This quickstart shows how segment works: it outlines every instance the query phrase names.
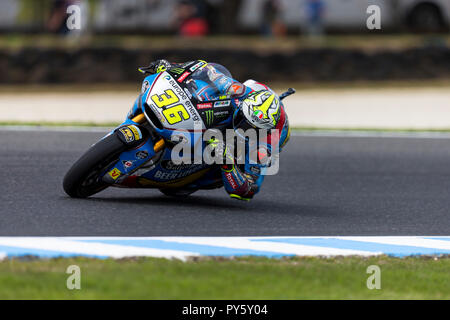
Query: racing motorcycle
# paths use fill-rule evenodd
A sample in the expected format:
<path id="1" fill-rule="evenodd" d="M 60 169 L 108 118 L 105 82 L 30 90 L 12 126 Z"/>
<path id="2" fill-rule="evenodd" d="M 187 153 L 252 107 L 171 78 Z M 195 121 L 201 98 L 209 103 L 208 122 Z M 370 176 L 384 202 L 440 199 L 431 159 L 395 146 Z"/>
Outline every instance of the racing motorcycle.
<path id="1" fill-rule="evenodd" d="M 95 144 L 76 161 L 64 177 L 63 188 L 68 195 L 75 198 L 86 198 L 110 187 L 143 188 L 156 188 L 168 196 L 186 196 L 200 189 L 215 189 L 223 186 L 219 168 L 204 163 L 184 164 L 176 164 L 172 159 L 172 150 L 176 144 L 188 138 L 192 145 L 200 145 L 200 153 L 205 146 L 200 135 L 196 134 L 194 128 L 204 131 L 211 128 L 221 129 L 230 128 L 234 111 L 240 102 L 235 96 L 220 88 L 234 87 L 236 92 L 244 86 L 233 79 L 229 71 L 222 65 L 196 60 L 144 78 L 140 95 L 127 115 L 125 121 Z M 280 96 L 280 100 L 294 92 L 290 89 Z M 213 85 L 219 80 L 222 86 Z"/>

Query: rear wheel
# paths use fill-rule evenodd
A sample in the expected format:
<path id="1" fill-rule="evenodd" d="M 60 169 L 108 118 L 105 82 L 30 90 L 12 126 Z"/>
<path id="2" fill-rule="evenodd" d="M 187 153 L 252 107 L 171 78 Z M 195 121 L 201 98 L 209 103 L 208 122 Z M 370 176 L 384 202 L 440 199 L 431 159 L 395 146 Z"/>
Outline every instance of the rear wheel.
<path id="1" fill-rule="evenodd" d="M 85 198 L 97 193 L 107 188 L 109 185 L 101 180 L 100 174 L 112 164 L 117 161 L 120 155 L 126 148 L 116 134 L 108 136 L 91 147 L 70 169 L 65 176 L 63 182 L 63 188 L 68 195 L 75 198 Z"/>

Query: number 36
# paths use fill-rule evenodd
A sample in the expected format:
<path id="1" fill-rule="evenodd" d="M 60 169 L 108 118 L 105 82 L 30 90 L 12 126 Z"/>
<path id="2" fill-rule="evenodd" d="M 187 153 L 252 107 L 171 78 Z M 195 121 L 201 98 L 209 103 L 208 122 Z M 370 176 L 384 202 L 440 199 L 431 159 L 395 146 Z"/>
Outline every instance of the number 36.
<path id="1" fill-rule="evenodd" d="M 156 95 L 151 96 L 152 101 L 158 106 L 156 107 L 162 108 L 166 107 L 162 112 L 169 124 L 173 125 L 184 120 L 188 120 L 190 117 L 184 106 L 182 104 L 174 105 L 180 101 L 176 94 L 172 90 L 168 89 L 163 94 L 159 95 L 155 94 Z"/>

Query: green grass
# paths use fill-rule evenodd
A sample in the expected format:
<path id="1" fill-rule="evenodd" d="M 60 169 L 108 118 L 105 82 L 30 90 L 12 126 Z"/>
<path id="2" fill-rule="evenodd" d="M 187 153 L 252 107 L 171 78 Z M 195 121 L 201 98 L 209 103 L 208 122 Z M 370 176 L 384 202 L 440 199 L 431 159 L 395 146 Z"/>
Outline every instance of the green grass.
<path id="1" fill-rule="evenodd" d="M 358 257 L 336 258 L 287 258 L 283 259 L 249 258 L 230 259 L 218 258 L 206 258 L 184 262 L 173 260 L 146 258 L 119 260 L 100 260 L 81 258 L 23 261 L 19 260 L 6 260 L 0 263 L 0 299 L 450 299 L 450 258 L 424 258 L 412 257 L 401 259 L 382 256 L 367 258 Z M 68 290 L 65 285 L 68 276 L 65 272 L 69 265 L 78 265 L 81 269 L 81 290 Z M 381 269 L 381 290 L 369 290 L 366 286 L 367 277 L 366 270 L 369 265 L 378 265 Z"/>

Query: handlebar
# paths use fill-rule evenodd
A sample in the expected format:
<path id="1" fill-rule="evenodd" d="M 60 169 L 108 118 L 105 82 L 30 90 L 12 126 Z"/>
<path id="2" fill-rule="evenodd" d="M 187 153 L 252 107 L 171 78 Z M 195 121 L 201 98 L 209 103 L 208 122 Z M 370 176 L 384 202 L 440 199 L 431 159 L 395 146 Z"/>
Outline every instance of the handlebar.
<path id="1" fill-rule="evenodd" d="M 282 93 L 279 97 L 281 101 L 282 100 L 287 97 L 297 92 L 296 91 L 294 88 L 289 88 L 286 92 Z"/>

